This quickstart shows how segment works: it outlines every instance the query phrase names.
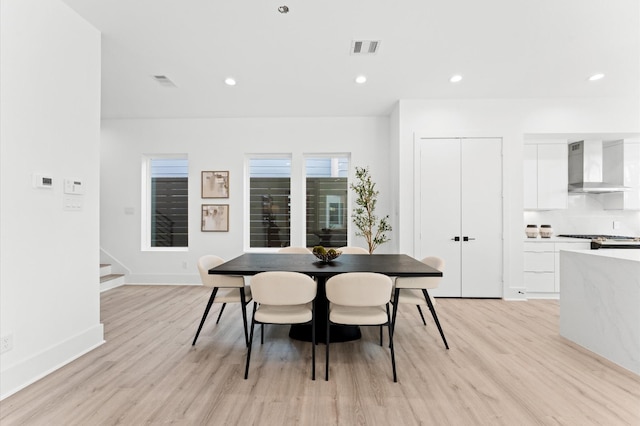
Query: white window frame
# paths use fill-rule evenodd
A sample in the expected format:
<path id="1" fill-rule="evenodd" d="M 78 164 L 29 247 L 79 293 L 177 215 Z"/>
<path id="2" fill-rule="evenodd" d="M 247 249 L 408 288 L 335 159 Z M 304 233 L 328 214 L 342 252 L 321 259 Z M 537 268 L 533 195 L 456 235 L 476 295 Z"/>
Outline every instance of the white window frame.
<path id="1" fill-rule="evenodd" d="M 294 162 L 292 153 L 254 153 L 250 154 L 245 154 L 244 169 L 244 213 L 243 224 L 244 222 L 243 248 L 244 252 L 265 253 L 272 253 L 277 252 L 279 248 L 275 247 L 250 247 L 250 237 L 250 197 L 251 193 L 250 182 L 251 177 L 250 160 L 258 158 L 265 159 L 288 159 L 290 163 L 290 198 L 291 202 L 290 223 L 291 223 L 290 236 L 292 240 L 294 235 L 293 218 L 297 209 L 294 204 L 293 195 L 294 169 Z"/>
<path id="2" fill-rule="evenodd" d="M 350 218 L 352 213 L 352 196 L 349 184 L 350 185 L 352 181 L 352 162 L 351 153 L 345 152 L 341 153 L 337 152 L 325 153 L 319 153 L 304 153 L 302 156 L 302 194 L 306 194 L 302 203 L 303 219 L 302 227 L 303 233 L 302 237 L 305 243 L 302 245 L 306 245 L 306 231 L 307 227 L 306 214 L 306 199 L 307 163 L 307 158 L 337 158 L 344 157 L 348 159 L 349 166 L 347 172 L 347 199 L 345 200 L 347 207 L 347 245 L 351 245 L 351 233 L 352 227 Z"/>
<path id="3" fill-rule="evenodd" d="M 352 162 L 351 153 L 344 152 L 340 153 L 336 152 L 322 153 L 315 152 L 298 154 L 286 153 L 251 153 L 245 154 L 244 169 L 244 210 L 243 224 L 244 222 L 243 248 L 244 252 L 267 253 L 278 252 L 278 247 L 250 247 L 250 160 L 258 158 L 287 158 L 290 162 L 290 244 L 294 246 L 306 246 L 306 159 L 311 158 L 333 158 L 343 157 L 348 159 L 349 163 L 347 174 L 347 185 L 352 181 Z M 351 192 L 347 186 L 347 240 L 349 245 L 351 239 L 351 205 L 352 197 Z"/>
<path id="4" fill-rule="evenodd" d="M 155 159 L 184 159 L 188 160 L 188 154 L 144 154 L 142 158 L 141 173 L 141 251 L 146 252 L 188 252 L 191 237 L 189 234 L 187 247 L 151 247 L 151 219 L 150 215 L 151 209 L 151 161 Z M 190 179 L 190 171 L 188 174 Z"/>

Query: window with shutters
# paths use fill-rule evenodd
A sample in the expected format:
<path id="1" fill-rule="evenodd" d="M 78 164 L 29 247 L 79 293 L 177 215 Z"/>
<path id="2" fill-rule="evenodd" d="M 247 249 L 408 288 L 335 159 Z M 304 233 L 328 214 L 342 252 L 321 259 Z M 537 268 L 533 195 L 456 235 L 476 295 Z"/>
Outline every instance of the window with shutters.
<path id="1" fill-rule="evenodd" d="M 348 189 L 349 157 L 345 155 L 333 156 L 314 156 L 310 155 L 305 157 L 306 193 L 306 244 L 308 248 L 317 245 L 321 245 L 325 247 L 341 247 L 347 245 L 347 235 Z"/>
<path id="2" fill-rule="evenodd" d="M 300 170 L 292 175 L 292 158 L 287 156 L 252 155 L 248 158 L 249 202 L 249 249 L 276 248 L 294 245 L 341 247 L 347 245 L 348 225 L 348 179 L 350 158 L 348 154 L 308 154 L 303 157 L 304 164 L 294 164 L 294 170 Z M 303 199 L 291 199 L 291 186 L 303 190 L 300 194 L 305 194 Z M 292 216 L 295 220 L 292 229 Z"/>
<path id="3" fill-rule="evenodd" d="M 254 248 L 285 247 L 290 245 L 291 237 L 290 201 L 291 177 L 291 157 L 276 157 L 256 156 L 248 159 L 249 173 L 249 247 Z"/>
<path id="4" fill-rule="evenodd" d="M 184 248 L 188 247 L 188 159 L 184 156 L 152 156 L 144 159 L 143 164 L 145 183 L 144 187 L 146 195 L 143 205 L 143 218 L 144 224 L 143 249 L 154 250 L 167 250 Z"/>

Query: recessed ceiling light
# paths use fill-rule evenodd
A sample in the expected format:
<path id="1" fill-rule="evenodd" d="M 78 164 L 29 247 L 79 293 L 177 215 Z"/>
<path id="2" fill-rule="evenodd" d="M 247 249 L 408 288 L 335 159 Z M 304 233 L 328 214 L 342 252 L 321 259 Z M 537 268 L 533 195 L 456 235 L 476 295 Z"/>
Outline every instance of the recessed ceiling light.
<path id="1" fill-rule="evenodd" d="M 450 78 L 450 82 L 455 83 L 460 82 L 462 80 L 462 76 L 460 75 L 454 75 Z"/>
<path id="2" fill-rule="evenodd" d="M 236 85 L 236 80 L 233 78 L 230 77 L 225 79 L 225 84 L 232 86 Z"/>
<path id="3" fill-rule="evenodd" d="M 289 7 L 285 5 L 278 7 L 278 10 L 281 14 L 285 14 L 289 12 Z"/>
<path id="4" fill-rule="evenodd" d="M 601 79 L 604 78 L 605 75 L 601 73 L 597 73 L 589 77 L 589 81 L 596 81 Z"/>
<path id="5" fill-rule="evenodd" d="M 356 77 L 355 81 L 359 84 L 364 84 L 367 80 L 366 76 L 362 75 L 360 75 Z"/>

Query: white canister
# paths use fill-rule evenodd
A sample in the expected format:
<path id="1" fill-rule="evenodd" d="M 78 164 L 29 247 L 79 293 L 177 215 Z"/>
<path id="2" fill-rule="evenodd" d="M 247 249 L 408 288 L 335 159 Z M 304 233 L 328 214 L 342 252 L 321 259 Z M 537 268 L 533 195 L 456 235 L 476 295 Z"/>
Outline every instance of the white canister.
<path id="1" fill-rule="evenodd" d="M 530 224 L 526 226 L 525 231 L 526 234 L 528 238 L 537 238 L 539 233 L 537 225 L 534 225 Z"/>
<path id="2" fill-rule="evenodd" d="M 550 238 L 553 234 L 553 230 L 551 226 L 552 225 L 541 225 L 539 230 L 541 238 Z"/>

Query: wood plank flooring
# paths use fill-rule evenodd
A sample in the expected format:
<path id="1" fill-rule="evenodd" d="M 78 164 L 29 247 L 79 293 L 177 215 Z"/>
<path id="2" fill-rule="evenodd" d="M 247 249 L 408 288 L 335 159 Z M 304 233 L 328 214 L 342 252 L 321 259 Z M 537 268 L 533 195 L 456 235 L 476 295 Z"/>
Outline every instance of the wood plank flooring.
<path id="1" fill-rule="evenodd" d="M 558 336 L 559 304 L 555 301 L 507 302 L 500 300 L 439 299 L 436 307 L 451 349 L 446 351 L 432 319 L 423 327 L 416 309 L 406 305 L 399 311 L 395 342 L 399 383 L 393 383 L 388 349 L 379 346 L 377 328 L 363 328 L 363 340 L 332 345 L 330 382 L 324 382 L 324 345 L 318 345 L 317 380 L 310 380 L 310 343 L 289 340 L 287 327 L 267 326 L 264 346 L 255 338 L 249 380 L 243 380 L 245 351 L 239 306 L 228 305 L 219 324 L 214 325 L 219 306 L 215 304 L 195 347 L 190 346 L 210 292 L 206 288 L 182 286 L 124 286 L 102 293 L 102 315 L 107 343 L 0 403 L 0 425 L 139 425 L 146 424 L 213 425 L 257 424 L 275 425 L 640 425 L 640 378 Z"/>

